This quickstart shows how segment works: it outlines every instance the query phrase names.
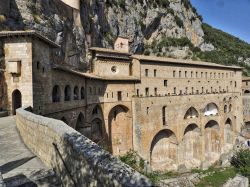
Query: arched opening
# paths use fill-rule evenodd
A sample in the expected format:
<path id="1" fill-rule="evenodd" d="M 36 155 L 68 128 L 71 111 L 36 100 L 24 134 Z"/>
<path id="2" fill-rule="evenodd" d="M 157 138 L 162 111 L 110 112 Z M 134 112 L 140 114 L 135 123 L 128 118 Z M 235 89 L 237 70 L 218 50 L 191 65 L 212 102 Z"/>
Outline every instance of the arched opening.
<path id="1" fill-rule="evenodd" d="M 74 89 L 74 100 L 78 100 L 79 98 L 79 90 L 77 86 L 75 86 Z"/>
<path id="2" fill-rule="evenodd" d="M 81 87 L 81 99 L 84 100 L 85 98 L 85 91 L 84 87 Z"/>
<path id="3" fill-rule="evenodd" d="M 132 121 L 130 112 L 128 108 L 122 105 L 118 105 L 113 108 L 109 113 L 108 122 L 109 120 L 109 136 L 111 148 L 112 153 L 115 155 L 120 155 L 127 154 L 125 153 L 131 149 L 132 149 Z"/>
<path id="4" fill-rule="evenodd" d="M 232 110 L 232 105 L 230 103 L 229 108 L 229 112 L 233 111 Z"/>
<path id="5" fill-rule="evenodd" d="M 177 169 L 176 160 L 177 162 L 177 139 L 175 135 L 172 131 L 168 130 L 163 130 L 156 134 L 151 144 L 150 152 L 150 156 L 151 166 L 153 170 L 157 170 L 161 171 L 166 170 L 173 170 Z"/>
<path id="6" fill-rule="evenodd" d="M 198 118 L 199 115 L 197 110 L 193 107 L 190 107 L 187 111 L 184 117 L 184 119 L 194 118 Z"/>
<path id="7" fill-rule="evenodd" d="M 210 103 L 205 107 L 204 112 L 204 116 L 206 116 L 217 115 L 218 113 L 218 109 L 217 105 L 213 103 Z"/>
<path id="8" fill-rule="evenodd" d="M 21 106 L 22 108 L 22 96 L 20 91 L 18 90 L 14 90 L 12 94 L 12 111 L 13 115 L 16 115 L 16 109 L 20 108 Z"/>
<path id="9" fill-rule="evenodd" d="M 66 118 L 64 117 L 62 117 L 61 120 L 62 121 L 67 124 L 68 124 L 68 122 Z"/>
<path id="10" fill-rule="evenodd" d="M 227 148 L 232 148 L 234 141 L 233 130 L 232 123 L 231 119 L 228 118 L 225 123 L 224 132 L 224 141 L 226 145 Z"/>
<path id="11" fill-rule="evenodd" d="M 64 90 L 64 101 L 70 101 L 71 99 L 71 89 L 69 85 L 66 85 L 65 89 Z"/>
<path id="12" fill-rule="evenodd" d="M 227 105 L 225 105 L 224 108 L 224 113 L 227 113 L 228 111 Z"/>
<path id="13" fill-rule="evenodd" d="M 99 105 L 98 105 L 94 107 L 92 111 L 92 115 L 95 115 L 102 114 L 102 111 Z"/>
<path id="14" fill-rule="evenodd" d="M 212 164 L 213 163 L 217 160 L 219 159 L 221 149 L 220 146 L 220 129 L 219 125 L 216 121 L 212 120 L 208 122 L 205 127 L 205 155 L 206 161 L 207 161 Z"/>
<path id="15" fill-rule="evenodd" d="M 85 123 L 85 119 L 83 114 L 81 112 L 78 116 L 75 129 L 82 134 L 89 138 L 91 137 L 91 127 L 90 125 L 86 125 Z"/>
<path id="16" fill-rule="evenodd" d="M 181 160 L 182 160 L 186 167 L 187 168 L 189 169 L 199 167 L 200 165 L 201 146 L 201 132 L 199 128 L 196 124 L 191 124 L 189 125 L 188 125 L 184 132 L 183 140 L 182 141 L 180 145 L 181 152 L 183 153 L 182 156 L 183 156 Z"/>
<path id="17" fill-rule="evenodd" d="M 245 94 L 249 94 L 250 92 L 249 90 L 245 90 L 244 93 Z"/>
<path id="18" fill-rule="evenodd" d="M 52 95 L 52 102 L 60 102 L 61 92 L 60 91 L 60 87 L 57 85 L 56 84 L 53 88 Z"/>
<path id="19" fill-rule="evenodd" d="M 103 123 L 101 119 L 97 118 L 91 121 L 93 122 L 91 122 L 92 128 L 91 132 L 92 136 L 92 140 L 97 143 L 99 143 L 103 138 Z"/>

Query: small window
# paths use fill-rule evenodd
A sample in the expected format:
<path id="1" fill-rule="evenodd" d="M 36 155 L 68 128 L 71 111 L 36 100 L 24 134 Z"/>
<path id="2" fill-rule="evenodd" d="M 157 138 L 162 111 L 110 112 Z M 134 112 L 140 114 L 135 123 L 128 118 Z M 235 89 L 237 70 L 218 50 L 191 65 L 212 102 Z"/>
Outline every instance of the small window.
<path id="1" fill-rule="evenodd" d="M 207 78 L 207 73 L 208 75 L 207 71 L 205 74 L 205 78 Z"/>
<path id="2" fill-rule="evenodd" d="M 89 93 L 92 94 L 92 89 L 93 88 L 89 87 Z"/>
<path id="3" fill-rule="evenodd" d="M 201 78 L 203 78 L 203 72 L 201 72 Z"/>
<path id="4" fill-rule="evenodd" d="M 179 71 L 179 77 L 181 77 L 181 71 Z"/>
<path id="5" fill-rule="evenodd" d="M 173 71 L 173 77 L 177 76 L 176 75 L 176 71 Z"/>
<path id="6" fill-rule="evenodd" d="M 85 99 L 85 92 L 84 87 L 81 87 L 81 98 L 82 100 Z"/>
<path id="7" fill-rule="evenodd" d="M 148 77 L 148 69 L 145 69 L 145 76 Z"/>
<path id="8" fill-rule="evenodd" d="M 174 87 L 174 94 L 176 94 L 176 87 Z"/>
<path id="9" fill-rule="evenodd" d="M 147 88 L 149 87 L 145 88 L 145 95 L 148 96 L 149 96 L 149 88 Z"/>
<path id="10" fill-rule="evenodd" d="M 139 96 L 139 89 L 137 89 L 137 96 Z"/>
<path id="11" fill-rule="evenodd" d="M 198 78 L 198 72 L 196 72 L 196 78 Z"/>
<path id="12" fill-rule="evenodd" d="M 149 107 L 147 107 L 146 112 L 148 116 L 149 113 Z"/>
<path id="13" fill-rule="evenodd" d="M 154 69 L 154 77 L 158 76 L 157 75 L 157 71 L 158 70 Z"/>
<path id="14" fill-rule="evenodd" d="M 247 87 L 248 85 L 248 80 L 246 83 Z"/>
<path id="15" fill-rule="evenodd" d="M 164 127 L 167 123 L 166 122 L 166 107 L 165 105 L 162 109 L 162 123 Z"/>
<path id="16" fill-rule="evenodd" d="M 111 69 L 112 74 L 113 73 L 117 73 L 117 67 L 116 66 L 112 66 Z"/>
<path id="17" fill-rule="evenodd" d="M 191 71 L 191 78 L 193 78 L 193 71 Z"/>
<path id="18" fill-rule="evenodd" d="M 78 100 L 79 98 L 79 90 L 77 86 L 75 86 L 74 91 L 74 100 Z"/>
<path id="19" fill-rule="evenodd" d="M 164 80 L 164 86 L 167 87 L 168 85 L 168 80 Z"/>
<path id="20" fill-rule="evenodd" d="M 154 88 L 154 91 L 156 97 L 157 95 L 157 88 Z"/>
<path id="21" fill-rule="evenodd" d="M 237 82 L 235 80 L 235 89 L 237 86 Z"/>
<path id="22" fill-rule="evenodd" d="M 120 91 L 117 92 L 118 100 L 118 101 L 122 101 L 122 92 Z"/>
<path id="23" fill-rule="evenodd" d="M 185 71 L 185 76 L 187 79 L 187 71 Z"/>

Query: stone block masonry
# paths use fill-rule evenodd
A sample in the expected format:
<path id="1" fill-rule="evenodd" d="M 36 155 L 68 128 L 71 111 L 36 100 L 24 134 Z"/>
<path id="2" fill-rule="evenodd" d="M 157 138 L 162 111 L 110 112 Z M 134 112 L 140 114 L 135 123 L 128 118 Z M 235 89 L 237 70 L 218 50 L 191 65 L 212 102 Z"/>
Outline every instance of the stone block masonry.
<path id="1" fill-rule="evenodd" d="M 119 160 L 73 129 L 60 121 L 36 115 L 23 109 L 18 109 L 17 112 L 16 121 L 17 127 L 24 142 L 31 151 L 35 154 L 49 167 L 53 168 L 62 181 L 65 186 L 145 186 L 152 186 L 149 180 Z"/>

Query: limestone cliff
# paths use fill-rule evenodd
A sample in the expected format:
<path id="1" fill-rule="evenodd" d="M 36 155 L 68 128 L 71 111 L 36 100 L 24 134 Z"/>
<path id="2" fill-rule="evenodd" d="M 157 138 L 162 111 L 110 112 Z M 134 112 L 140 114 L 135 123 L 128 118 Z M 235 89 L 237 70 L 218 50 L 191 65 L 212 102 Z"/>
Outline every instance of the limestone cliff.
<path id="1" fill-rule="evenodd" d="M 86 55 L 88 48 L 92 46 L 112 48 L 115 40 L 117 36 L 124 36 L 129 38 L 132 53 L 143 53 L 147 55 L 167 56 L 177 58 L 202 58 L 202 55 L 195 55 L 196 51 L 200 53 L 214 51 L 215 49 L 214 45 L 205 39 L 201 16 L 197 14 L 196 10 L 188 0 L 80 0 L 80 24 L 75 24 L 73 10 L 59 0 L 6 0 L 0 2 L 0 30 L 25 30 L 34 29 L 42 33 L 62 46 L 60 51 L 57 54 L 58 58 L 57 61 L 66 63 L 82 69 L 86 69 L 88 65 Z"/>

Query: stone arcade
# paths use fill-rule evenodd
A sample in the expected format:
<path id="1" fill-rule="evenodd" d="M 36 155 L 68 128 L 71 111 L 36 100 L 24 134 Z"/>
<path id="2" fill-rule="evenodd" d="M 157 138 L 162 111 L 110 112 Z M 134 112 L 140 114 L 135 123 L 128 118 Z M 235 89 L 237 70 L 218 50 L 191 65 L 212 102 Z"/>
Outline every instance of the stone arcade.
<path id="1" fill-rule="evenodd" d="M 148 161 L 150 167 L 154 170 L 176 170 L 180 166 L 184 166 L 188 169 L 192 168 L 207 167 L 219 159 L 220 155 L 231 150 L 243 122 L 242 107 L 242 81 L 241 68 L 210 63 L 139 55 L 128 54 L 128 42 L 123 38 L 119 38 L 115 50 L 100 48 L 89 48 L 89 55 L 90 69 L 85 72 L 72 69 L 56 62 L 54 56 L 59 46 L 45 37 L 34 31 L 21 31 L 9 32 L 0 32 L 0 39 L 3 43 L 5 69 L 0 74 L 3 81 L 0 96 L 5 99 L 0 104 L 0 108 L 7 110 L 10 115 L 15 114 L 16 109 L 22 106 L 31 106 L 34 113 L 61 120 L 97 143 L 108 149 L 115 155 L 122 155 L 131 149 L 137 151 L 141 157 Z"/>

